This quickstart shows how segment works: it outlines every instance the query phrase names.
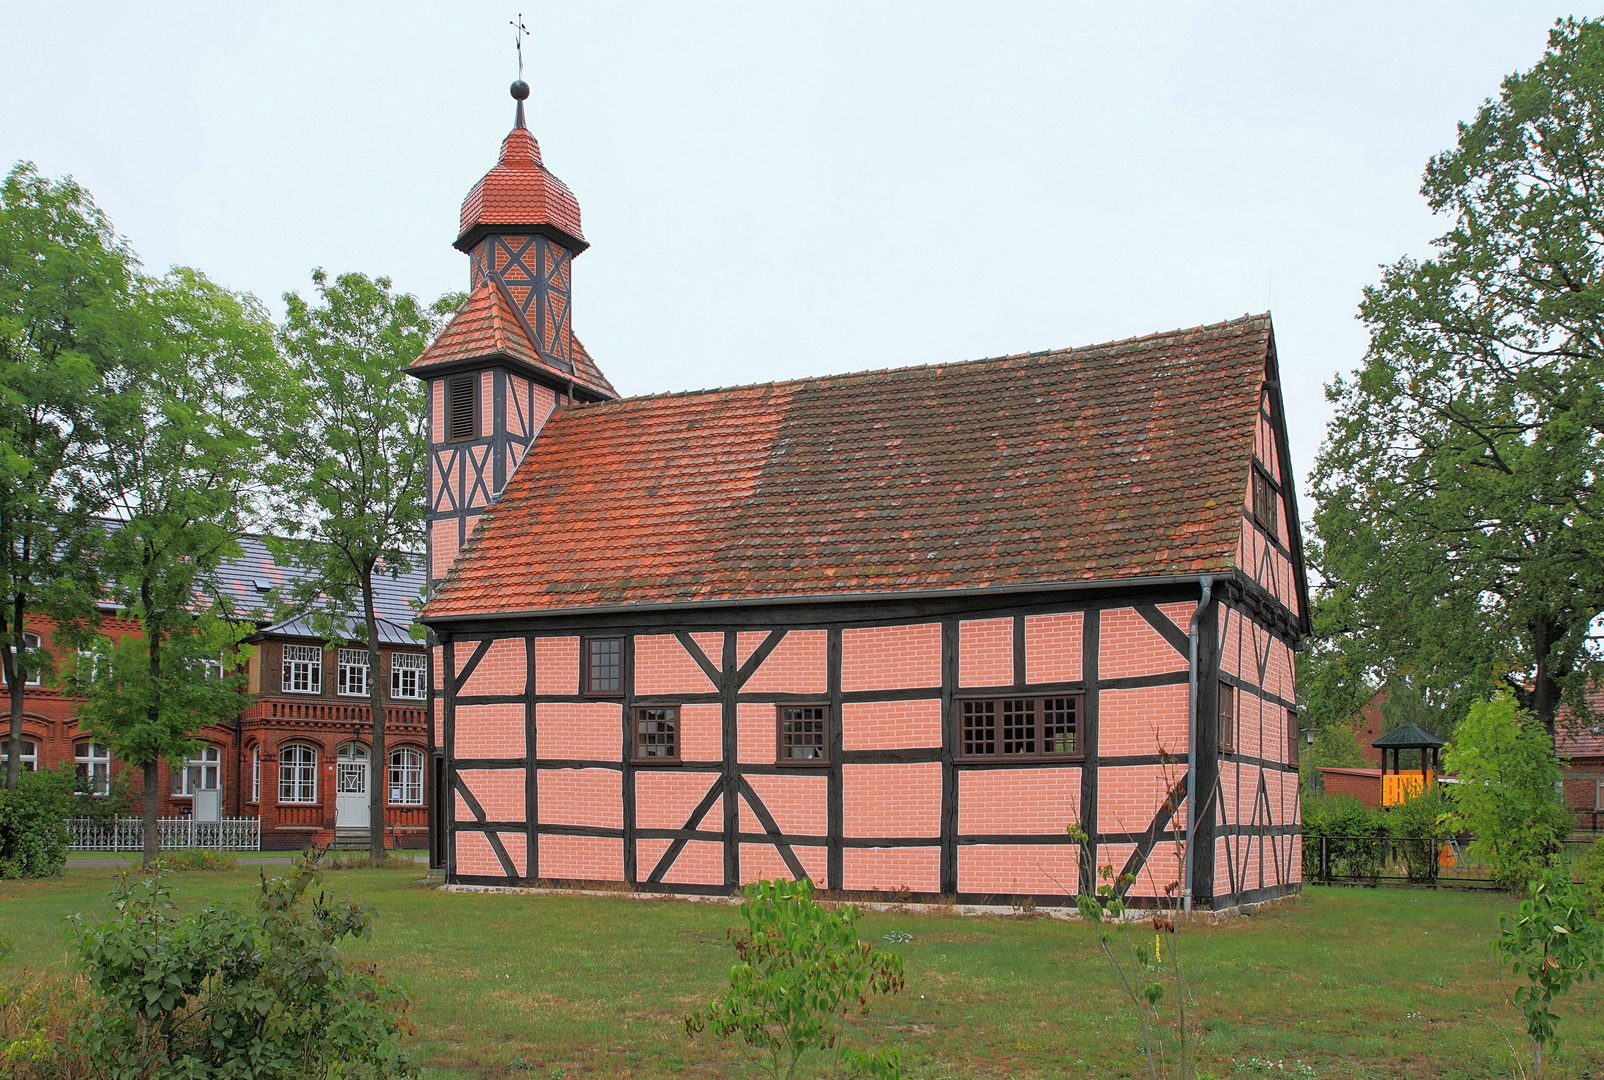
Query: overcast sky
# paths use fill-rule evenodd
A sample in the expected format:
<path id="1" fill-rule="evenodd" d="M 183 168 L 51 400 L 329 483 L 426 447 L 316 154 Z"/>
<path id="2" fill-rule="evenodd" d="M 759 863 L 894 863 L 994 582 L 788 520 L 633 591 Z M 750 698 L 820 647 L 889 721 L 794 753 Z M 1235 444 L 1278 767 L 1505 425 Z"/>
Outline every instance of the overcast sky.
<path id="1" fill-rule="evenodd" d="M 1272 310 L 1301 486 L 1329 415 L 1321 386 L 1359 361 L 1366 341 L 1355 306 L 1380 264 L 1424 252 L 1444 227 L 1418 196 L 1420 171 L 1507 74 L 1536 63 L 1559 8 L 1533 3 L 909 3 L 294 3 L 117 5 L 3 0 L 0 13 L 0 157 L 82 181 L 153 270 L 187 263 L 282 310 L 281 294 L 306 287 L 313 266 L 383 275 L 426 298 L 466 287 L 467 259 L 452 248 L 462 197 L 492 164 L 514 113 L 506 88 L 517 72 L 509 19 L 520 10 L 534 35 L 526 47 L 531 126 L 548 166 L 577 193 L 590 248 L 575 265 L 575 331 L 623 394 L 694 388 L 1083 345 Z"/>

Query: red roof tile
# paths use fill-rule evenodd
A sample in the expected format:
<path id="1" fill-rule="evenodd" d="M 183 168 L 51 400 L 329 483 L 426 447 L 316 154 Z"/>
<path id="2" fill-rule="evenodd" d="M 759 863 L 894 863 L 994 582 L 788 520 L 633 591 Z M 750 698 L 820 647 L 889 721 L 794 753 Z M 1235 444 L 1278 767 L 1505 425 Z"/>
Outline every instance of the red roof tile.
<path id="1" fill-rule="evenodd" d="M 504 356 L 547 372 L 559 380 L 570 380 L 607 398 L 616 398 L 618 394 L 577 339 L 573 339 L 575 368 L 572 375 L 563 368 L 542 358 L 521 325 L 514 310 L 494 283 L 487 280 L 472 292 L 437 338 L 409 367 L 413 370 L 459 361 Z"/>
<path id="2" fill-rule="evenodd" d="M 552 226 L 570 238 L 576 251 L 588 246 L 581 233 L 579 205 L 572 192 L 543 166 L 538 143 L 529 131 L 518 126 L 512 130 L 503 142 L 498 163 L 471 189 L 462 206 L 458 246 L 466 249 L 469 235 L 480 226 Z"/>
<path id="3" fill-rule="evenodd" d="M 1604 757 L 1604 724 L 1596 719 L 1590 720 L 1587 726 L 1578 726 L 1570 708 L 1562 708 L 1556 720 L 1556 750 L 1561 756 L 1578 757 Z M 1588 707 L 1594 718 L 1604 717 L 1604 688 L 1593 688 L 1587 694 Z"/>
<path id="4" fill-rule="evenodd" d="M 1232 565 L 1251 460 L 1259 389 L 1272 336 L 1269 318 L 1261 316 L 1106 345 L 982 361 L 854 374 L 580 406 L 555 415 L 471 537 L 423 617 L 550 611 L 598 605 L 642 605 L 1018 586 L 1227 571 Z"/>

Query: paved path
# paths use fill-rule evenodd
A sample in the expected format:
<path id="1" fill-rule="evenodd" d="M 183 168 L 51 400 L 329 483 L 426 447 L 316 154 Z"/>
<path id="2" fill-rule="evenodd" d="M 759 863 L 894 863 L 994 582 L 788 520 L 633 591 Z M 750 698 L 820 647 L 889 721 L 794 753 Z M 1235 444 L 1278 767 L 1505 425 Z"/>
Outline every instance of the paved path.
<path id="1" fill-rule="evenodd" d="M 141 858 L 136 852 L 118 855 L 90 853 L 77 855 L 69 854 L 67 861 L 68 868 L 119 868 L 138 864 Z M 291 865 L 296 857 L 290 854 L 281 855 L 261 854 L 242 854 L 236 859 L 239 866 Z M 426 865 L 427 855 L 421 853 L 417 855 L 403 854 L 398 857 L 411 859 L 421 867 Z"/>

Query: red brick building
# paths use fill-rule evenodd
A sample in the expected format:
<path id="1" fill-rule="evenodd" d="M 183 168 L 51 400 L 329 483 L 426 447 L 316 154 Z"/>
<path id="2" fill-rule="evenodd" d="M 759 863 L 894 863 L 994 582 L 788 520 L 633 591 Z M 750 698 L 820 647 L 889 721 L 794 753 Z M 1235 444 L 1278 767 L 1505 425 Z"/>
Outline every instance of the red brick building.
<path id="1" fill-rule="evenodd" d="M 430 390 L 430 600 L 421 618 L 435 637 L 438 855 L 453 883 L 610 882 L 642 890 L 721 894 L 759 877 L 803 876 L 844 895 L 1058 899 L 1092 885 L 1064 828 L 1076 820 L 1092 835 L 1094 862 L 1137 875 L 1132 897 L 1151 904 L 1173 883 L 1216 909 L 1282 895 L 1300 887 L 1294 651 L 1308 630 L 1308 604 L 1273 333 L 1267 315 L 1095 347 L 620 401 L 571 331 L 571 260 L 585 249 L 577 201 L 544 167 L 520 108 L 498 163 L 465 200 L 457 247 L 470 255 L 471 298 L 412 370 Z"/>
<path id="2" fill-rule="evenodd" d="M 294 572 L 276 565 L 259 538 L 246 537 L 243 557 L 224 566 L 224 584 L 239 608 L 260 618 L 247 673 L 251 701 L 233 722 L 200 731 L 203 746 L 183 770 L 159 765 L 160 816 L 188 817 L 195 787 L 219 788 L 225 816 L 261 818 L 263 848 L 288 849 L 333 842 L 341 827 L 366 838 L 369 819 L 367 784 L 382 780 L 387 786 L 386 824 L 395 845 L 418 848 L 427 845 L 427 679 L 425 649 L 408 636 L 423 579 L 422 571 L 377 583 L 381 621 L 381 688 L 387 707 L 387 767 L 380 773 L 368 759 L 367 650 L 319 640 L 302 619 L 274 624 L 266 617 L 276 589 Z M 73 760 L 86 784 L 104 793 L 124 767 L 107 745 L 78 728 L 78 702 L 41 678 L 27 688 L 23 728 L 23 767 L 48 769 Z M 29 631 L 56 655 L 58 669 L 67 658 L 55 642 L 52 623 L 40 618 L 29 623 Z M 110 614 L 104 618 L 99 631 L 112 640 L 140 632 L 137 624 Z M 136 772 L 130 778 L 137 790 L 143 780 Z"/>
<path id="3" fill-rule="evenodd" d="M 1561 763 L 1563 792 L 1567 807 L 1578 815 L 1576 827 L 1580 833 L 1604 833 L 1604 725 L 1596 722 L 1585 727 L 1573 728 L 1569 726 L 1569 716 L 1562 715 L 1559 722 L 1556 747 Z M 1590 693 L 1590 704 L 1595 716 L 1604 716 L 1604 691 L 1595 690 Z"/>

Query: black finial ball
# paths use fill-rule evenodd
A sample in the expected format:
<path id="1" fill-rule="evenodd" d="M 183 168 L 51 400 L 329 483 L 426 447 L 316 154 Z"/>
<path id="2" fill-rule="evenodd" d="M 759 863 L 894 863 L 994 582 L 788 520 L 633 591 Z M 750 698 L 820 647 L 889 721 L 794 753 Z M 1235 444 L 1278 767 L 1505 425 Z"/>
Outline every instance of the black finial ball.
<path id="1" fill-rule="evenodd" d="M 512 83 L 510 89 L 511 96 L 516 100 L 522 101 L 528 98 L 530 93 L 530 89 L 527 83 L 520 79 Z"/>

